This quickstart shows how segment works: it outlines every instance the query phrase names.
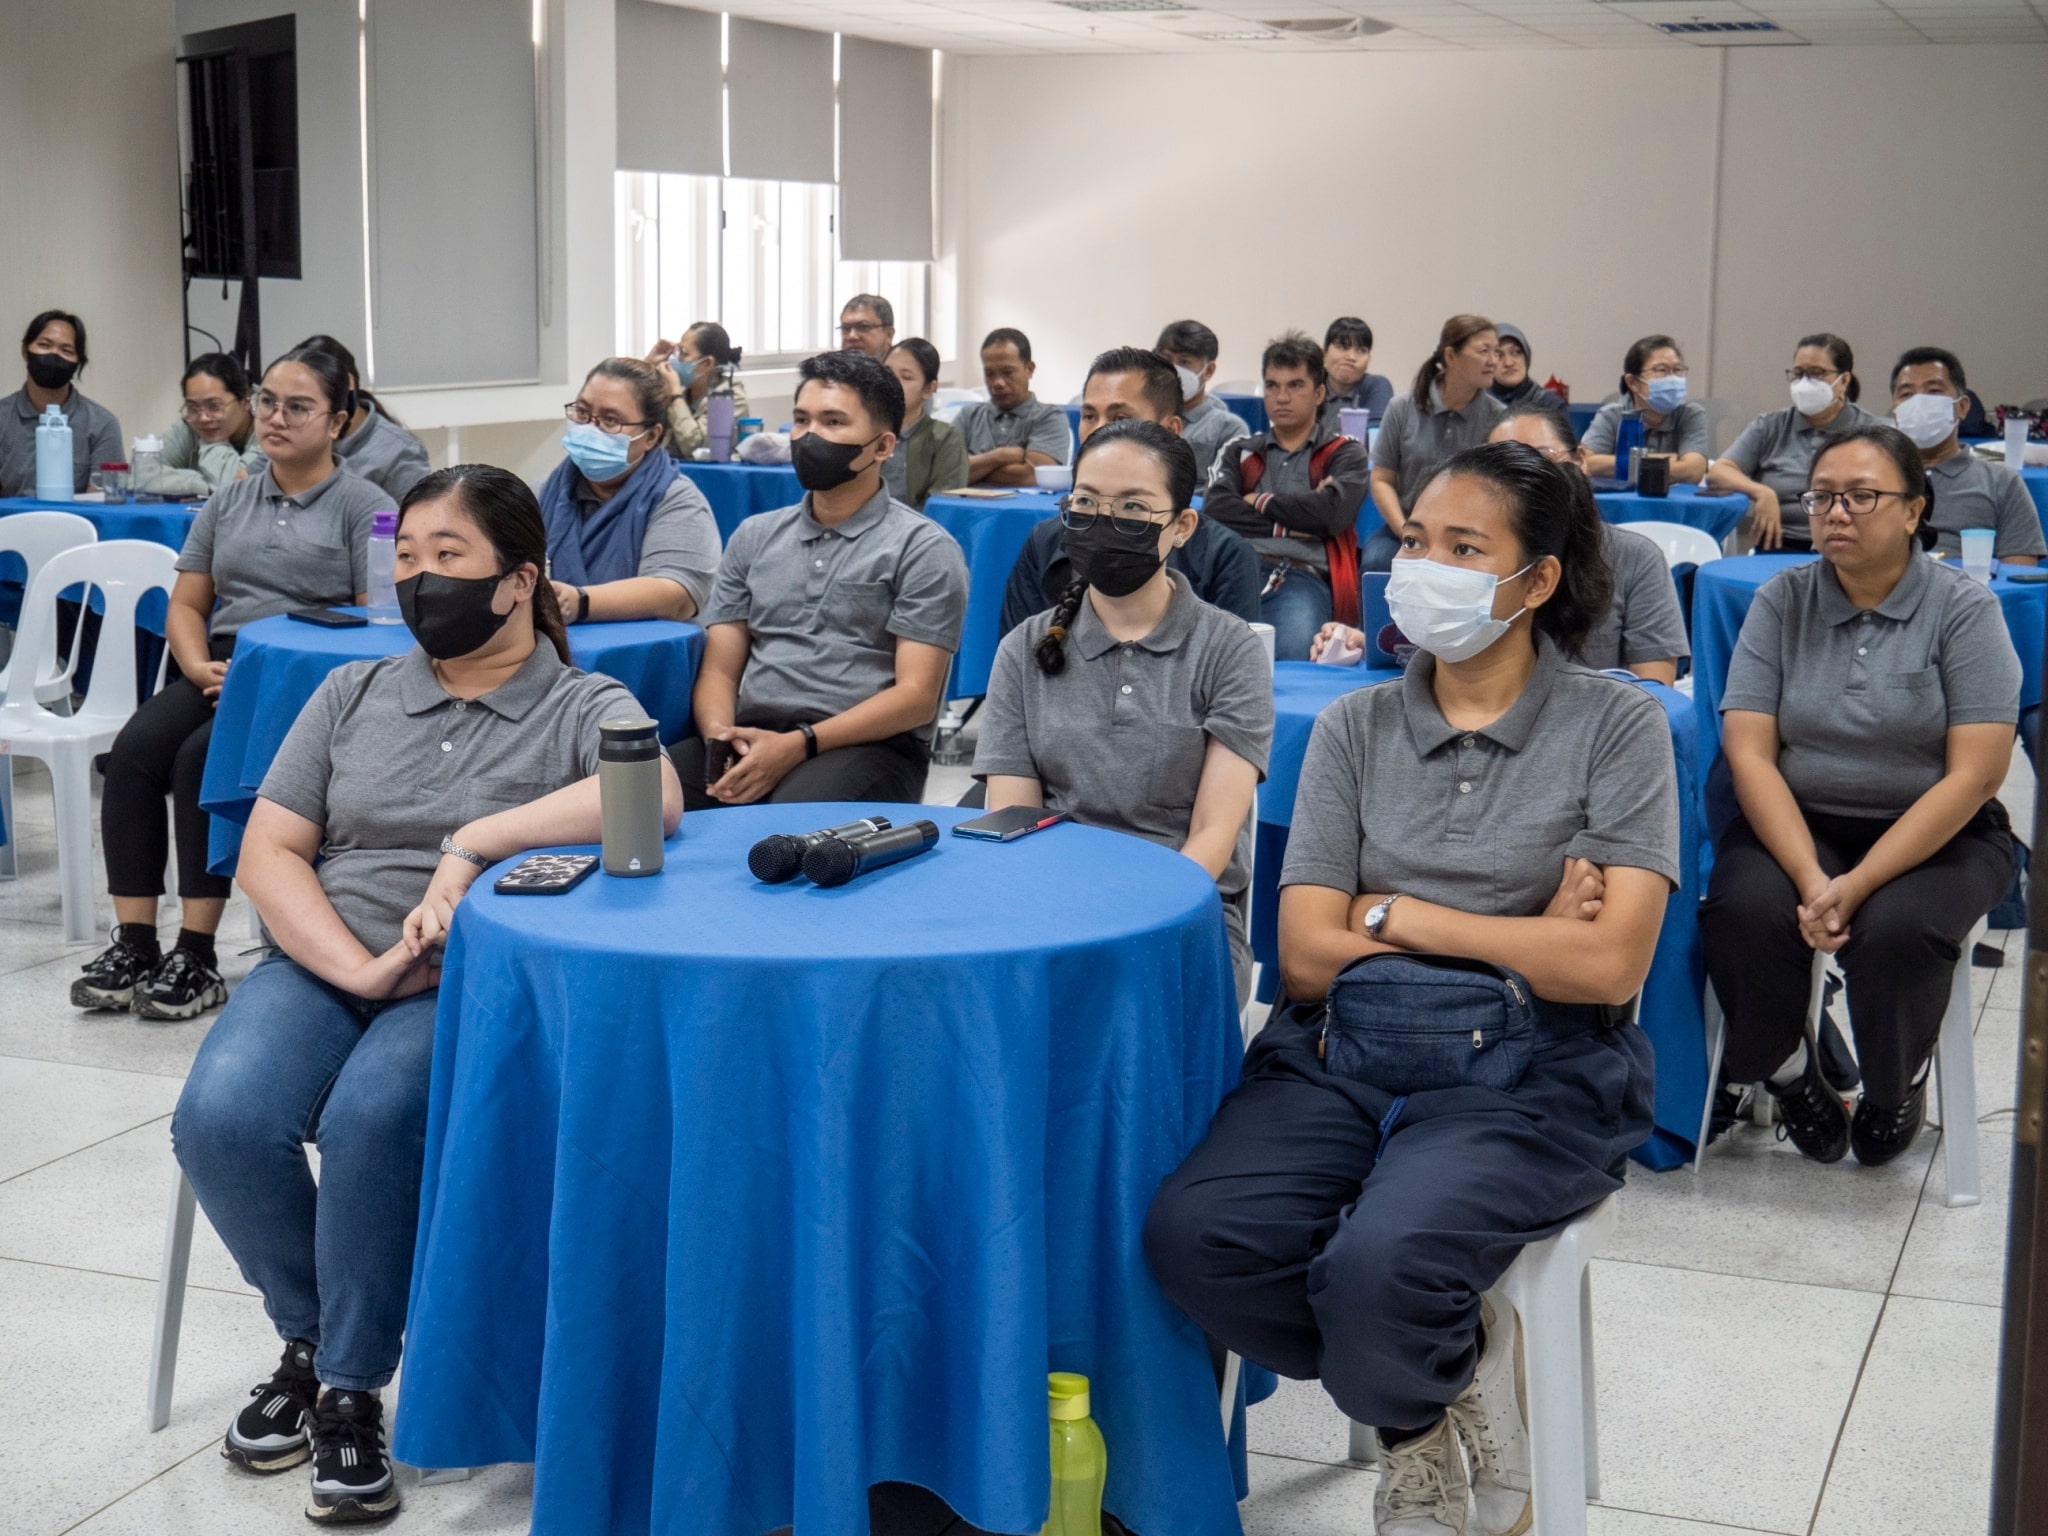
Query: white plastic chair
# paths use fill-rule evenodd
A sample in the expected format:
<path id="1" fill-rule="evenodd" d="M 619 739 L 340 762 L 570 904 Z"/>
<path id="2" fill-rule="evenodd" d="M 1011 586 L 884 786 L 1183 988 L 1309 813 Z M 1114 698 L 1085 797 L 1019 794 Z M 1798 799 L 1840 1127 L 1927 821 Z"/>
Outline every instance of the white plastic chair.
<path id="1" fill-rule="evenodd" d="M 1974 948 L 1988 930 L 1981 918 L 1964 940 L 1951 977 L 1950 998 L 1939 1033 L 1935 1055 L 1935 1097 L 1942 1137 L 1946 1184 L 1945 1205 L 1953 1209 L 1981 1203 L 1981 1173 L 1976 1104 L 1970 973 Z M 1701 1170 L 1725 1045 L 1726 1019 L 1710 982 L 1706 988 L 1704 1013 L 1708 1062 L 1708 1095 L 1696 1141 L 1693 1167 L 1696 1177 Z M 1830 956 L 1816 950 L 1813 956 L 1806 1033 L 1809 1051 L 1816 1050 Z M 1769 1124 L 1770 1095 L 1763 1085 L 1755 1085 L 1750 1098 L 1760 1112 L 1758 1124 Z"/>
<path id="2" fill-rule="evenodd" d="M 18 553 L 26 565 L 25 592 L 51 558 L 63 551 L 98 542 L 97 528 L 87 519 L 74 513 L 43 511 L 0 516 L 0 553 Z M 45 654 L 30 658 L 18 643 L 11 651 L 6 666 L 0 666 L 0 698 L 4 698 L 11 670 L 17 658 L 32 669 L 37 682 L 35 695 L 39 703 L 56 704 L 68 698 L 76 660 L 77 638 L 74 634 L 73 654 L 59 667 L 55 626 L 44 631 Z M 13 879 L 17 873 L 11 758 L 0 769 L 0 817 L 8 830 L 8 841 L 0 847 L 0 879 Z"/>
<path id="3" fill-rule="evenodd" d="M 168 593 L 175 582 L 176 553 L 163 545 L 143 540 L 117 540 L 70 549 L 53 556 L 37 574 L 24 599 L 18 642 L 26 660 L 53 653 L 58 594 L 66 588 L 86 583 L 103 594 L 104 612 L 90 690 L 76 715 L 59 716 L 36 702 L 37 668 L 32 665 L 12 666 L 0 712 L 0 755 L 34 757 L 49 765 L 55 802 L 64 935 L 67 944 L 88 944 L 96 933 L 90 778 L 92 758 L 107 751 L 136 707 L 135 609 L 144 593 L 159 588 Z"/>
<path id="4" fill-rule="evenodd" d="M 1723 557 L 1722 546 L 1703 530 L 1679 523 L 1652 520 L 1615 525 L 1649 539 L 1657 545 L 1671 568 L 1686 564 L 1701 566 Z"/>

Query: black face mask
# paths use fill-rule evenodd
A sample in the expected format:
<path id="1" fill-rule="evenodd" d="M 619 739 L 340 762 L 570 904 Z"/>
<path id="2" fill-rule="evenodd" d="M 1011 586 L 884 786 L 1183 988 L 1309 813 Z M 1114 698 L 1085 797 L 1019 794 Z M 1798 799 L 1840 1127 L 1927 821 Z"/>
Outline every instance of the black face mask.
<path id="1" fill-rule="evenodd" d="M 851 444 L 834 441 L 813 430 L 791 441 L 791 464 L 801 486 L 808 491 L 829 491 L 849 482 L 859 473 L 851 465 L 872 443 Z"/>
<path id="2" fill-rule="evenodd" d="M 1098 516 L 1087 530 L 1066 530 L 1064 543 L 1076 577 L 1107 596 L 1118 598 L 1133 594 L 1157 573 L 1163 563 L 1157 548 L 1161 525 L 1148 525 L 1142 533 L 1134 535 L 1117 530 L 1108 516 Z"/>
<path id="3" fill-rule="evenodd" d="M 30 352 L 27 357 L 27 371 L 29 379 L 39 388 L 47 390 L 60 389 L 69 384 L 77 372 L 79 364 L 53 353 Z"/>
<path id="4" fill-rule="evenodd" d="M 396 595 L 402 618 L 423 650 L 436 660 L 447 660 L 473 653 L 491 640 L 508 621 L 511 613 L 495 613 L 491 605 L 503 577 L 456 578 L 430 573 L 423 573 L 396 583 Z"/>

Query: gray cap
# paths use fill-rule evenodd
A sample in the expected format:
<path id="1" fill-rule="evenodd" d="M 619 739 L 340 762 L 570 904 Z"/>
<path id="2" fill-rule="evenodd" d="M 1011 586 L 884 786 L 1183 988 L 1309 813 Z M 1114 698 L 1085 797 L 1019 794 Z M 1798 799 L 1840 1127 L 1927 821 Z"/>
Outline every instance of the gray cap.
<path id="1" fill-rule="evenodd" d="M 1533 360 L 1533 353 L 1526 336 L 1519 326 L 1502 322 L 1494 327 L 1498 338 L 1502 340 L 1512 339 L 1519 344 L 1526 358 Z"/>

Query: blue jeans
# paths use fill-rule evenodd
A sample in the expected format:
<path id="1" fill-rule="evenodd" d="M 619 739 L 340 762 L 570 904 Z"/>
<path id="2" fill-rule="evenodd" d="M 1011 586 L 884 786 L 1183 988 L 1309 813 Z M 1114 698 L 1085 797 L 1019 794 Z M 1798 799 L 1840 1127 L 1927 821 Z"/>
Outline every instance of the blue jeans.
<path id="1" fill-rule="evenodd" d="M 437 993 L 431 991 L 395 1002 L 367 1001 L 341 992 L 280 953 L 259 964 L 234 993 L 198 1052 L 172 1121 L 174 1150 L 204 1209 L 282 1338 L 313 1341 L 318 1379 L 332 1386 L 369 1391 L 387 1384 L 398 1364 L 407 1309 L 422 1169 Z M 310 1140 L 321 1148 L 321 1175 L 317 1189 L 302 1145 Z"/>
<path id="2" fill-rule="evenodd" d="M 1275 660 L 1308 660 L 1314 637 L 1333 616 L 1331 588 L 1327 578 L 1301 568 L 1261 561 L 1262 578 L 1268 585 L 1260 600 L 1261 619 L 1275 628 Z M 1277 589 L 1269 586 L 1277 578 Z"/>

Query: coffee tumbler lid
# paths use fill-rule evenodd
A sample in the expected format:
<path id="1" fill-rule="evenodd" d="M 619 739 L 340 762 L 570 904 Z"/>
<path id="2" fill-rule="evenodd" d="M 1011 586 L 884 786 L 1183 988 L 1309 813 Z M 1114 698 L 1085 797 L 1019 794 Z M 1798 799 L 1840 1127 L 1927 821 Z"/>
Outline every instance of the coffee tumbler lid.
<path id="1" fill-rule="evenodd" d="M 643 715 L 611 717 L 601 721 L 599 727 L 602 739 L 607 743 L 625 746 L 655 741 L 659 728 L 657 720 Z"/>

